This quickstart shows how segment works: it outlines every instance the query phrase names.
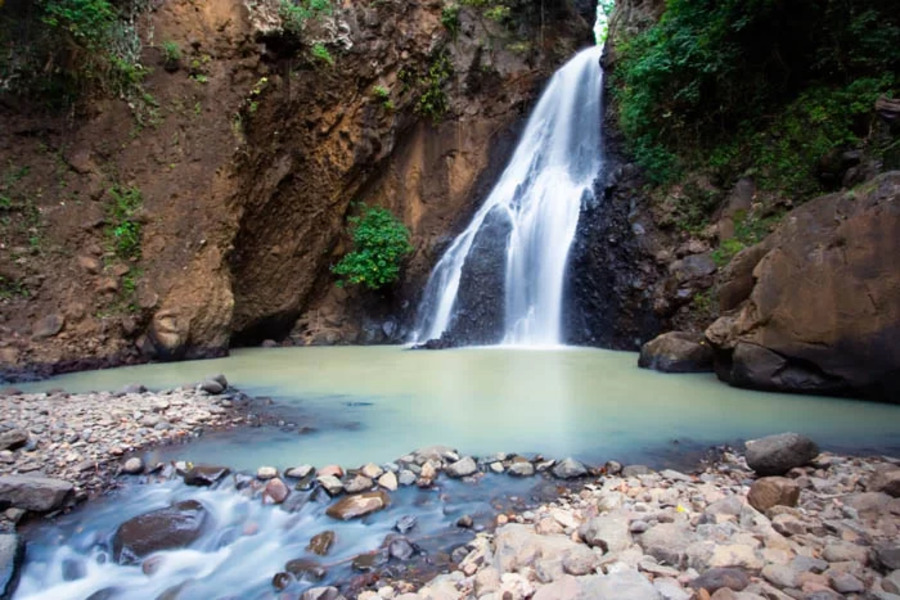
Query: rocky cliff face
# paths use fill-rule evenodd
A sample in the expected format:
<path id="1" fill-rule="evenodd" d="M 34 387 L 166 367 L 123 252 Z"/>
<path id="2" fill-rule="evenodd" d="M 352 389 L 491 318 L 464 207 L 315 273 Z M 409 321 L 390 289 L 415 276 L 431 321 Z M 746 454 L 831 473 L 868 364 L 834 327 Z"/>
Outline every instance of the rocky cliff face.
<path id="1" fill-rule="evenodd" d="M 147 38 L 142 61 L 155 68 L 144 82 L 145 100 L 137 104 L 112 99 L 95 104 L 87 117 L 51 117 L 8 99 L 0 107 L 0 163 L 11 166 L 0 191 L 18 198 L 3 220 L 0 363 L 6 372 L 43 363 L 57 370 L 152 359 L 179 359 L 221 354 L 232 344 L 252 344 L 270 338 L 298 343 L 376 342 L 401 336 L 432 264 L 479 203 L 508 156 L 521 123 L 546 78 L 581 45 L 590 41 L 589 8 L 560 3 L 543 10 L 537 2 L 524 2 L 516 19 L 497 22 L 475 8 L 462 8 L 453 32 L 447 28 L 440 2 L 344 3 L 303 32 L 308 44 L 315 41 L 327 49 L 333 65 L 288 42 L 279 32 L 276 3 L 215 0 L 198 5 L 186 0 L 166 3 L 143 18 L 156 43 Z M 344 224 L 358 202 L 389 207 L 412 229 L 415 252 L 397 289 L 378 295 L 334 288 L 330 268 L 348 247 Z M 140 258 L 120 258 L 111 249 L 111 212 L 119 200 L 111 191 L 138 190 L 143 203 L 132 219 L 141 225 Z M 159 40 L 175 42 L 183 52 L 176 70 L 166 59 Z M 441 110 L 424 110 L 420 99 L 427 90 L 440 97 Z"/>
<path id="2" fill-rule="evenodd" d="M 777 230 L 760 245 L 747 249 L 736 257 L 729 281 L 752 278 L 742 297 L 738 292 L 729 297 L 726 313 L 707 330 L 707 336 L 719 352 L 717 370 L 723 379 L 737 386 L 809 393 L 852 394 L 900 403 L 900 349 L 896 342 L 900 333 L 900 276 L 892 259 L 900 254 L 900 172 L 891 172 L 851 191 L 819 198 L 789 213 Z"/>

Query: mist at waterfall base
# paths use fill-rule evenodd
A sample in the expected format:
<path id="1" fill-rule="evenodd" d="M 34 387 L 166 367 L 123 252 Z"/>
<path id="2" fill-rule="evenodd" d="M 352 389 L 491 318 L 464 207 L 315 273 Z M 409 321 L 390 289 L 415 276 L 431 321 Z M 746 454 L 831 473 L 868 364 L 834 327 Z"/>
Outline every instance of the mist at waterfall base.
<path id="1" fill-rule="evenodd" d="M 512 158 L 493 189 L 466 229 L 454 240 L 433 270 L 423 295 L 415 337 L 417 343 L 440 338 L 446 332 L 452 332 L 466 312 L 483 309 L 484 295 L 468 300 L 462 297 L 461 288 L 467 272 L 473 270 L 475 261 L 486 261 L 485 253 L 502 252 L 502 260 L 495 261 L 503 270 L 496 279 L 502 287 L 502 339 L 479 339 L 478 343 L 499 341 L 506 345 L 553 346 L 561 343 L 560 325 L 567 257 L 575 233 L 582 204 L 592 198 L 594 182 L 602 167 L 601 124 L 602 71 L 600 67 L 602 48 L 598 46 L 581 51 L 553 76 L 530 118 Z"/>

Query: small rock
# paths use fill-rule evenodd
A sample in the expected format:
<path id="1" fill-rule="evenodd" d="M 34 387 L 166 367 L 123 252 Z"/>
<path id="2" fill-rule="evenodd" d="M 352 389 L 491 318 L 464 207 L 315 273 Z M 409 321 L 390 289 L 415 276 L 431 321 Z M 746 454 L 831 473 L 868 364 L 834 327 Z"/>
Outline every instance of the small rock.
<path id="1" fill-rule="evenodd" d="M 329 495 L 333 497 L 343 492 L 343 484 L 337 477 L 330 475 L 320 475 L 316 478 L 319 484 Z"/>
<path id="2" fill-rule="evenodd" d="M 212 486 L 230 473 L 230 468 L 211 465 L 198 465 L 193 467 L 184 474 L 183 478 L 186 485 L 200 487 L 207 487 Z"/>
<path id="3" fill-rule="evenodd" d="M 507 470 L 508 474 L 518 477 L 528 477 L 533 476 L 535 471 L 534 467 L 530 462 L 524 461 L 513 462 Z"/>
<path id="4" fill-rule="evenodd" d="M 40 319 L 34 324 L 32 332 L 32 337 L 37 340 L 53 337 L 60 333 L 65 324 L 65 319 L 63 315 L 59 314 L 50 314 Z"/>
<path id="5" fill-rule="evenodd" d="M 882 579 L 882 588 L 888 593 L 900 595 L 900 570 L 895 570 Z"/>
<path id="6" fill-rule="evenodd" d="M 122 468 L 122 472 L 130 475 L 134 475 L 141 474 L 144 470 L 144 464 L 143 460 L 139 457 L 132 457 L 126 460 Z"/>
<path id="7" fill-rule="evenodd" d="M 33 475 L 9 475 L 0 477 L 0 506 L 4 505 L 40 513 L 52 511 L 63 507 L 73 496 L 74 486 L 66 481 Z"/>
<path id="8" fill-rule="evenodd" d="M 390 542 L 388 549 L 390 557 L 403 561 L 409 560 L 415 552 L 415 549 L 411 543 L 404 538 L 396 538 Z"/>
<path id="9" fill-rule="evenodd" d="M 770 508 L 777 505 L 792 507 L 797 505 L 800 493 L 800 489 L 795 481 L 784 477 L 763 477 L 752 484 L 748 494 L 748 503 L 760 512 L 764 512 Z"/>
<path id="10" fill-rule="evenodd" d="M 458 519 L 456 523 L 457 527 L 464 528 L 468 529 L 473 527 L 473 518 L 469 515 L 464 515 Z"/>
<path id="11" fill-rule="evenodd" d="M 838 573 L 832 577 L 832 587 L 837 591 L 843 594 L 860 593 L 865 591 L 866 587 L 864 583 L 849 573 Z"/>
<path id="12" fill-rule="evenodd" d="M 331 476 L 335 477 L 339 479 L 344 476 L 344 472 L 343 468 L 338 465 L 328 465 L 318 470 L 318 476 Z"/>
<path id="13" fill-rule="evenodd" d="M 313 466 L 309 465 L 302 465 L 300 466 L 291 468 L 285 471 L 285 476 L 291 478 L 299 479 L 303 479 L 312 474 L 315 470 Z"/>
<path id="14" fill-rule="evenodd" d="M 113 554 L 118 564 L 134 564 L 144 557 L 159 551 L 185 547 L 199 538 L 203 531 L 208 514 L 202 504 L 193 500 L 186 500 L 174 505 L 135 517 L 121 524 L 116 531 L 113 540 Z"/>
<path id="15" fill-rule="evenodd" d="M 290 493 L 289 487 L 280 479 L 276 477 L 268 481 L 265 487 L 265 495 L 269 497 L 275 504 L 279 504 L 283 503 Z"/>
<path id="16" fill-rule="evenodd" d="M 879 563 L 885 568 L 889 570 L 900 570 L 900 545 L 885 545 L 877 548 L 876 552 Z"/>
<path id="17" fill-rule="evenodd" d="M 219 382 L 213 379 L 208 379 L 203 381 L 198 385 L 198 389 L 212 395 L 216 395 L 220 394 L 224 392 L 226 388 Z"/>
<path id="18" fill-rule="evenodd" d="M 377 481 L 378 485 L 390 491 L 395 491 L 398 487 L 398 480 L 396 474 L 390 471 L 388 471 L 379 477 Z"/>
<path id="19" fill-rule="evenodd" d="M 900 497 L 900 466 L 894 465 L 886 465 L 877 468 L 869 480 L 866 487 L 867 491 L 872 492 L 880 492 L 885 493 L 893 497 Z"/>
<path id="20" fill-rule="evenodd" d="M 28 435 L 26 431 L 15 429 L 0 433 L 0 451 L 7 450 L 16 450 L 26 445 L 28 441 Z"/>
<path id="21" fill-rule="evenodd" d="M 311 539 L 307 547 L 308 550 L 320 556 L 326 556 L 333 544 L 335 539 L 335 533 L 332 531 L 325 531 L 314 536 Z"/>
<path id="22" fill-rule="evenodd" d="M 726 588 L 736 591 L 741 591 L 749 585 L 750 579 L 746 572 L 737 568 L 714 568 L 709 570 L 690 582 L 690 586 L 697 590 L 704 589 L 711 593 L 713 593 L 722 588 Z"/>
<path id="23" fill-rule="evenodd" d="M 406 515 L 399 518 L 394 527 L 397 531 L 404 535 L 415 527 L 417 523 L 417 517 L 410 515 Z"/>
<path id="24" fill-rule="evenodd" d="M 371 489 L 374 484 L 371 479 L 362 475 L 357 475 L 345 483 L 344 484 L 344 488 L 347 493 L 352 494 L 365 491 Z"/>
<path id="25" fill-rule="evenodd" d="M 389 497 L 384 491 L 379 491 L 360 494 L 345 497 L 329 507 L 325 512 L 329 517 L 340 520 L 348 520 L 362 517 L 385 508 L 389 505 L 390 501 Z"/>
<path id="26" fill-rule="evenodd" d="M 265 481 L 278 477 L 278 471 L 275 467 L 267 466 L 263 466 L 258 468 L 256 475 L 257 479 Z"/>
<path id="27" fill-rule="evenodd" d="M 379 466 L 373 463 L 369 463 L 360 468 L 360 473 L 364 476 L 372 480 L 376 480 L 383 475 L 385 471 Z"/>

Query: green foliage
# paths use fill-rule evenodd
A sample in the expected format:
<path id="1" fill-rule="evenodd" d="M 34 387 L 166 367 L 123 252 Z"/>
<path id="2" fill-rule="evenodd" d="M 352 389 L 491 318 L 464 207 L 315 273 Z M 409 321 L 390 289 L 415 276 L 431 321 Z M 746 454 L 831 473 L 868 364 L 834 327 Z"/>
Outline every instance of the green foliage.
<path id="1" fill-rule="evenodd" d="M 798 0 L 790 3 L 773 0 L 668 0 L 661 21 L 632 38 L 617 40 L 618 64 L 614 74 L 620 124 L 635 156 L 654 184 L 670 183 L 686 169 L 711 167 L 724 179 L 750 166 L 750 159 L 761 159 L 770 183 L 800 194 L 813 192 L 813 164 L 831 149 L 857 143 L 866 132 L 860 117 L 871 112 L 873 97 L 897 89 L 896 73 L 900 70 L 900 14 L 891 0 Z M 724 148 L 721 141 L 736 131 L 744 132 L 741 139 Z"/>
<path id="2" fill-rule="evenodd" d="M 142 254 L 141 243 L 142 226 L 140 222 L 135 218 L 143 203 L 142 193 L 137 187 L 124 187 L 116 185 L 109 189 L 109 193 L 113 201 L 108 209 L 108 221 L 106 232 L 110 247 L 120 259 L 128 261 L 135 261 L 140 259 Z"/>
<path id="3" fill-rule="evenodd" d="M 373 94 L 376 99 L 381 103 L 383 107 L 389 110 L 393 110 L 394 106 L 393 102 L 390 97 L 390 91 L 386 87 L 380 86 L 375 86 L 373 90 Z"/>
<path id="4" fill-rule="evenodd" d="M 733 237 L 722 241 L 719 246 L 712 253 L 712 257 L 717 266 L 721 267 L 729 263 L 734 256 L 743 249 L 757 244 L 770 234 L 783 215 L 779 213 L 762 218 L 756 215 L 742 211 L 738 211 L 733 218 L 735 228 Z"/>
<path id="5" fill-rule="evenodd" d="M 177 71 L 182 55 L 181 49 L 177 43 L 171 40 L 166 40 L 162 45 L 163 58 L 166 69 L 172 71 Z"/>
<path id="6" fill-rule="evenodd" d="M 27 97 L 35 97 L 53 107 L 66 107 L 85 100 L 90 94 L 100 92 L 129 96 L 135 87 L 140 84 L 146 72 L 139 62 L 141 43 L 135 28 L 136 15 L 142 10 L 145 0 L 38 0 L 32 3 L 17 3 L 0 12 L 0 90 Z"/>
<path id="7" fill-rule="evenodd" d="M 317 59 L 325 62 L 334 67 L 335 61 L 331 54 L 324 44 L 320 42 L 317 42 L 312 45 L 311 52 L 312 56 Z"/>
<path id="8" fill-rule="evenodd" d="M 426 75 L 421 78 L 419 82 L 423 89 L 415 108 L 417 114 L 428 117 L 435 122 L 440 122 L 449 109 L 449 102 L 444 90 L 444 86 L 450 79 L 453 73 L 453 66 L 448 56 L 442 52 L 433 59 Z"/>
<path id="9" fill-rule="evenodd" d="M 338 264 L 333 267 L 332 271 L 344 279 L 339 280 L 338 285 L 350 284 L 363 285 L 370 289 L 379 289 L 398 280 L 402 262 L 413 250 L 409 240 L 410 231 L 388 209 L 364 207 L 361 215 L 349 219 L 354 250 L 344 256 Z"/>
<path id="10" fill-rule="evenodd" d="M 445 29 L 450 33 L 451 37 L 455 39 L 458 35 L 460 27 L 460 6 L 456 4 L 452 4 L 444 7 L 441 14 L 441 22 Z"/>
<path id="11" fill-rule="evenodd" d="M 30 291 L 24 283 L 18 280 L 10 279 L 0 275 L 0 300 L 7 300 L 19 297 L 26 298 L 30 296 Z"/>
<path id="12" fill-rule="evenodd" d="M 329 15 L 332 13 L 332 8 L 329 0 L 300 0 L 296 2 L 292 0 L 280 0 L 279 7 L 279 15 L 282 20 L 284 30 L 288 33 L 298 36 L 302 34 L 307 21 L 320 16 Z"/>

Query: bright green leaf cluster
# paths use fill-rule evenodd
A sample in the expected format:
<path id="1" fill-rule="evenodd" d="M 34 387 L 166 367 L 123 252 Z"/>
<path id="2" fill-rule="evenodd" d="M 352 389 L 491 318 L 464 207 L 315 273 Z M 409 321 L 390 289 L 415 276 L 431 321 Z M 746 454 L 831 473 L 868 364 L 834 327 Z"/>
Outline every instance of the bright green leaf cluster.
<path id="1" fill-rule="evenodd" d="M 399 278 L 400 268 L 404 258 L 412 252 L 409 230 L 388 209 L 365 207 L 361 215 L 349 219 L 353 243 L 353 250 L 344 256 L 338 264 L 333 267 L 332 271 L 344 279 L 339 280 L 338 285 L 350 284 L 363 285 L 370 289 L 376 290 L 394 282 Z"/>
<path id="2" fill-rule="evenodd" d="M 108 209 L 108 221 L 106 232 L 112 248 L 118 257 L 124 260 L 139 260 L 142 254 L 141 243 L 142 225 L 135 217 L 142 206 L 143 200 L 140 189 L 133 187 L 124 187 L 116 185 L 110 189 L 109 193 L 113 200 Z"/>

